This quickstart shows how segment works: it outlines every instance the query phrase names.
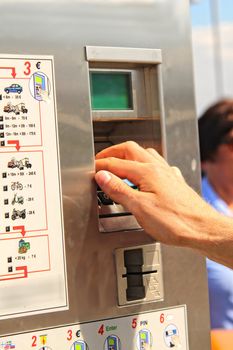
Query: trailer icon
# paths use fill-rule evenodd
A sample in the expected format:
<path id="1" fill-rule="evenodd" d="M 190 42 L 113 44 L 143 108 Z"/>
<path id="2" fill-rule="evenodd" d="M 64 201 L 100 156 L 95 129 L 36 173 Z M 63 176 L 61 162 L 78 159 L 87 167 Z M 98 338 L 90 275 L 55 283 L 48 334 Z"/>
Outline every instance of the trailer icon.
<path id="1" fill-rule="evenodd" d="M 20 113 L 20 112 L 25 113 L 29 112 L 27 111 L 29 110 L 25 107 L 25 103 L 20 103 L 16 105 L 14 105 L 10 102 L 8 102 L 6 106 L 5 105 L 3 111 L 7 113 L 11 113 L 12 112 L 16 114 L 17 115 L 21 114 Z"/>
<path id="2" fill-rule="evenodd" d="M 8 162 L 8 168 L 19 168 L 19 170 L 24 170 L 25 166 L 27 168 L 31 168 L 32 166 L 33 165 L 29 162 L 29 158 L 24 158 L 18 161 L 14 158 L 12 158 L 11 161 Z"/>

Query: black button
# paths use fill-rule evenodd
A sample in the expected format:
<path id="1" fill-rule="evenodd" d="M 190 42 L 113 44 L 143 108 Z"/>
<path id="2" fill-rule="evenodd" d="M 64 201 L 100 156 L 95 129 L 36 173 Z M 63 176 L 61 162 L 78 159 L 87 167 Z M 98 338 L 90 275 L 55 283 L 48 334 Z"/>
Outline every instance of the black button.
<path id="1" fill-rule="evenodd" d="M 100 201 L 103 205 L 112 205 L 113 203 L 112 199 L 108 196 L 102 191 L 98 191 L 97 194 Z"/>

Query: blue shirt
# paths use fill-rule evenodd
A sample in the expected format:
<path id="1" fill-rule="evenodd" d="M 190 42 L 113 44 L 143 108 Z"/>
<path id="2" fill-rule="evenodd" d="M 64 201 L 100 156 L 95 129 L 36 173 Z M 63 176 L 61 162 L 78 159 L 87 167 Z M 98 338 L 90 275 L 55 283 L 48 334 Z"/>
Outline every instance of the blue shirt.
<path id="1" fill-rule="evenodd" d="M 210 308 L 211 328 L 214 329 L 218 328 L 233 329 L 233 270 L 215 262 L 211 260 L 207 259 L 207 268 L 208 274 L 209 292 Z M 202 180 L 202 194 L 204 199 L 212 206 L 218 211 L 228 216 L 233 216 L 233 212 L 229 209 L 227 205 L 218 195 L 214 190 L 205 176 Z"/>

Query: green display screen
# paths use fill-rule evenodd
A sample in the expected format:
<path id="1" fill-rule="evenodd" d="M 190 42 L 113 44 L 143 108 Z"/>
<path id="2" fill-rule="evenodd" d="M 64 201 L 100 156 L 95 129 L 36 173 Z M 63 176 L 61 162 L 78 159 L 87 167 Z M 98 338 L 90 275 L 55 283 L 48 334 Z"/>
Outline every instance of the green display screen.
<path id="1" fill-rule="evenodd" d="M 109 344 L 110 346 L 114 345 L 114 339 L 110 338 L 109 340 Z"/>
<path id="2" fill-rule="evenodd" d="M 35 76 L 35 79 L 36 83 L 42 84 L 42 78 L 38 76 Z"/>
<path id="3" fill-rule="evenodd" d="M 140 337 L 141 337 L 142 340 L 146 340 L 146 334 L 145 333 L 141 333 Z"/>
<path id="4" fill-rule="evenodd" d="M 82 350 L 82 348 L 81 344 L 75 344 L 75 350 Z"/>
<path id="5" fill-rule="evenodd" d="M 113 72 L 90 72 L 91 92 L 91 104 L 93 110 L 129 110 L 133 108 L 132 98 L 131 77 L 131 73 Z"/>

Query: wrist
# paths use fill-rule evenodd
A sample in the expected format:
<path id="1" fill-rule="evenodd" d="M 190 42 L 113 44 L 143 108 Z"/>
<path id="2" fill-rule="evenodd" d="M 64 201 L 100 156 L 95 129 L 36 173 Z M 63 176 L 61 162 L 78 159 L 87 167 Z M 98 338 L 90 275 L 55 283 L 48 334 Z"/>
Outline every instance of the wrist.
<path id="1" fill-rule="evenodd" d="M 201 216 L 198 224 L 195 228 L 196 234 L 196 239 L 192 240 L 190 247 L 197 249 L 200 253 L 206 256 L 210 259 L 227 266 L 233 267 L 233 218 L 229 218 L 218 212 L 214 210 L 210 210 L 208 215 Z"/>

